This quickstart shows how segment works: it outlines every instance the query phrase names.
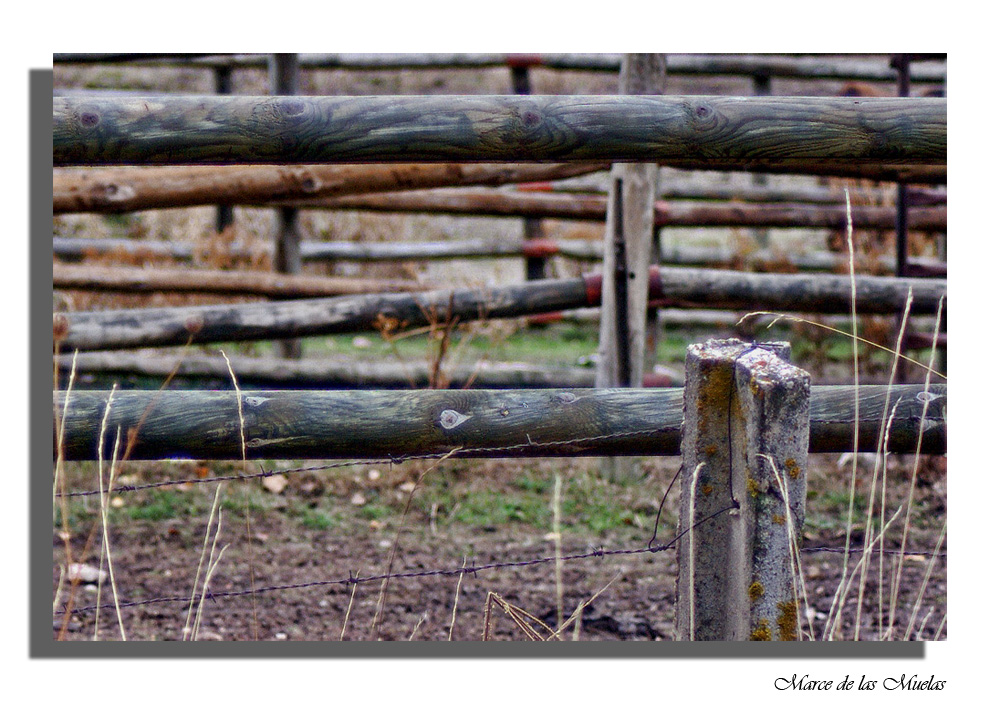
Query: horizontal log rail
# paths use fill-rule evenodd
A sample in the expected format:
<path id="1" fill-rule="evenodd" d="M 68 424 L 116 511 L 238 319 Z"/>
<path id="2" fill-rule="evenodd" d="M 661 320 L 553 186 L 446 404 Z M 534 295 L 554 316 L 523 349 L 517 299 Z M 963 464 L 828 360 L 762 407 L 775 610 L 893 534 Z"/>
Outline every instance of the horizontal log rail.
<path id="1" fill-rule="evenodd" d="M 593 261 L 603 260 L 603 248 L 596 239 L 462 239 L 413 243 L 303 242 L 300 246 L 302 261 L 337 261 L 384 262 L 560 256 L 576 260 Z M 745 253 L 726 248 L 677 245 L 662 247 L 657 261 L 662 264 L 760 270 L 787 268 L 803 271 L 846 273 L 849 267 L 848 254 L 826 251 L 792 253 L 779 250 L 757 250 Z M 112 255 L 135 260 L 142 258 L 170 258 L 182 261 L 192 261 L 199 251 L 195 245 L 153 240 L 138 240 L 118 238 L 100 239 L 53 237 L 53 255 L 64 260 L 77 260 L 105 255 Z M 939 277 L 947 274 L 947 263 L 927 257 L 908 257 L 908 266 L 911 271 L 920 271 L 920 276 Z M 891 275 L 895 270 L 895 257 L 885 256 L 877 260 L 877 269 Z M 238 247 L 226 255 L 235 258 L 253 257 L 253 252 Z M 871 273 L 866 265 L 856 265 L 857 273 Z M 272 252 L 273 247 L 261 248 L 263 255 Z"/>
<path id="2" fill-rule="evenodd" d="M 443 190 L 391 192 L 281 203 L 303 209 L 346 209 L 376 212 L 393 212 L 532 217 L 604 222 L 607 215 L 607 197 L 569 194 L 526 193 L 494 190 Z M 653 223 L 657 227 L 747 227 L 844 229 L 847 222 L 846 206 L 791 203 L 701 202 L 655 201 Z M 853 228 L 891 230 L 895 228 L 896 210 L 893 206 L 851 206 Z M 942 231 L 947 229 L 947 210 L 944 206 L 911 208 L 908 214 L 908 226 L 913 230 Z"/>
<path id="3" fill-rule="evenodd" d="M 234 356 L 186 355 L 181 357 L 156 354 L 146 351 L 82 353 L 58 356 L 59 369 L 65 377 L 75 364 L 78 385 L 84 376 L 123 376 L 163 380 L 172 375 L 184 379 L 209 380 L 222 387 L 232 387 L 230 367 L 243 386 L 255 385 L 259 388 L 419 388 L 423 387 L 478 388 L 590 388 L 595 386 L 596 372 L 593 368 L 536 365 L 519 362 L 480 361 L 473 364 L 448 366 L 433 376 L 426 364 L 403 364 L 397 361 L 326 359 L 293 359 Z M 644 382 L 645 387 L 662 387 L 681 384 L 684 377 L 662 372 L 650 374 Z M 103 385 L 111 386 L 110 378 L 105 378 Z"/>
<path id="4" fill-rule="evenodd" d="M 610 168 L 610 162 L 550 164 L 403 164 L 328 166 L 320 165 L 185 167 L 105 167 L 81 169 L 60 168 L 53 175 L 53 214 L 92 212 L 113 213 L 217 204 L 244 205 L 440 187 L 513 185 L 521 192 L 606 194 L 607 178 L 572 179 Z M 844 204 L 844 192 L 821 186 L 783 188 L 754 185 L 742 187 L 677 181 L 660 185 L 660 197 L 677 200 L 740 201 L 767 203 Z M 908 189 L 909 206 L 928 206 L 946 203 L 946 190 L 915 187 Z"/>
<path id="5" fill-rule="evenodd" d="M 683 388 L 654 389 L 342 391 L 116 391 L 108 408 L 108 391 L 72 391 L 68 399 L 62 390 L 52 394 L 57 424 L 62 417 L 62 457 L 67 460 L 97 460 L 101 423 L 108 413 L 104 459 L 110 459 L 117 429 L 134 444 L 128 458 L 139 460 L 174 458 L 239 460 L 245 444 L 247 459 L 383 459 L 457 452 L 460 457 L 527 457 L 680 454 Z M 859 450 L 873 452 L 878 448 L 886 394 L 895 411 L 889 432 L 889 451 L 912 453 L 922 432 L 922 453 L 940 453 L 946 450 L 946 385 L 936 383 L 927 394 L 921 385 L 859 387 Z M 854 449 L 855 391 L 853 386 L 816 386 L 811 393 L 809 449 L 814 452 L 840 452 Z"/>
<path id="6" fill-rule="evenodd" d="M 573 162 L 552 164 L 442 164 L 436 165 L 404 164 L 329 166 L 318 165 L 186 167 L 113 167 L 56 170 L 53 176 L 53 210 L 54 214 L 87 212 L 118 213 L 144 210 L 220 204 L 237 205 L 408 189 L 467 186 L 497 186 L 514 183 L 545 181 L 577 176 L 608 168 L 610 163 Z"/>
<path id="7" fill-rule="evenodd" d="M 732 201 L 762 203 L 845 204 L 844 190 L 826 186 L 773 186 L 753 184 L 745 185 L 671 179 L 661 177 L 658 186 L 658 195 L 660 199 L 703 201 Z M 517 191 L 565 194 L 601 194 L 607 191 L 608 181 L 606 176 L 593 175 L 561 180 L 520 183 L 514 187 Z M 853 205 L 895 205 L 896 193 L 887 187 L 851 188 L 851 199 Z M 933 206 L 947 203 L 947 189 L 934 187 L 911 187 L 906 191 L 909 206 Z"/>
<path id="8" fill-rule="evenodd" d="M 318 54 L 302 53 L 297 58 L 301 69 L 411 70 L 432 69 L 478 69 L 496 67 L 540 67 L 577 71 L 620 72 L 621 54 L 545 53 L 538 54 L 478 53 L 332 53 Z M 855 80 L 881 82 L 897 82 L 897 72 L 889 66 L 889 55 L 857 59 L 820 56 L 791 56 L 756 54 L 669 54 L 667 58 L 668 73 L 676 75 L 766 76 L 818 80 Z M 267 67 L 266 55 L 197 55 L 173 53 L 142 54 L 138 53 L 54 53 L 54 64 L 103 64 L 122 63 L 206 67 Z M 945 81 L 946 71 L 942 56 L 938 62 L 914 64 L 910 69 L 912 83 L 939 83 Z"/>
<path id="9" fill-rule="evenodd" d="M 67 290 L 106 291 L 134 293 L 171 292 L 260 296 L 276 299 L 284 299 L 377 293 L 425 291 L 433 288 L 427 284 L 416 281 L 347 277 L 332 277 L 282 274 L 258 271 L 219 271 L 187 268 L 179 269 L 155 269 L 101 266 L 75 266 L 55 264 L 53 268 L 53 288 Z"/>
<path id="10" fill-rule="evenodd" d="M 415 294 L 384 294 L 235 305 L 55 313 L 53 317 L 53 340 L 64 350 L 91 350 L 250 340 L 278 339 L 358 331 L 411 329 L 435 322 L 466 321 L 508 318 L 600 305 L 601 295 L 600 273 L 580 278 L 541 280 L 499 288 L 444 290 Z M 657 306 L 841 313 L 851 312 L 852 290 L 850 278 L 842 275 L 758 274 L 734 271 L 653 267 L 650 278 L 650 301 Z M 946 292 L 945 280 L 857 276 L 855 309 L 860 313 L 891 313 L 904 309 L 908 290 L 913 290 L 912 314 L 935 313 Z"/>
<path id="11" fill-rule="evenodd" d="M 940 98 L 776 97 L 648 96 L 487 96 L 269 97 L 197 96 L 169 98 L 53 98 L 53 165 L 84 164 L 268 164 L 295 163 L 591 161 L 693 161 L 705 169 L 738 162 L 748 170 L 771 166 L 794 168 L 802 162 L 865 165 L 919 164 L 945 166 L 947 157 L 946 99 Z"/>

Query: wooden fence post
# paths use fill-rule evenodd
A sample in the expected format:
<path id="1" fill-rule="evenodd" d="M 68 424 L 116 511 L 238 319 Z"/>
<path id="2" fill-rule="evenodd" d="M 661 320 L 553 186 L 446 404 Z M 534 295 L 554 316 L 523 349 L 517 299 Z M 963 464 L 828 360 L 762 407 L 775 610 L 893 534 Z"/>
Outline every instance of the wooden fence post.
<path id="1" fill-rule="evenodd" d="M 227 64 L 219 65 L 214 68 L 214 74 L 216 94 L 223 95 L 228 95 L 232 94 L 232 66 Z M 234 223 L 234 210 L 232 205 L 221 204 L 216 206 L 216 229 L 218 233 L 221 233 L 227 228 Z"/>
<path id="2" fill-rule="evenodd" d="M 804 514 L 806 460 L 808 455 L 810 378 L 807 373 L 787 363 L 791 347 L 786 342 L 755 347 L 733 339 L 692 345 L 687 353 L 682 442 L 683 476 L 680 512 L 679 571 L 677 586 L 677 636 L 679 640 L 797 640 L 799 623 L 798 594 L 794 580 L 792 549 L 797 547 Z"/>
<path id="3" fill-rule="evenodd" d="M 772 86 L 770 74 L 763 72 L 753 74 L 753 91 L 755 96 L 761 96 L 768 97 L 772 95 Z M 752 232 L 756 244 L 758 248 L 767 248 L 770 244 L 770 232 L 765 228 L 757 229 Z M 762 186 L 766 186 L 768 182 L 768 176 L 765 172 L 750 176 L 754 185 Z"/>
<path id="4" fill-rule="evenodd" d="M 600 323 L 599 348 L 600 358 L 596 387 L 618 387 L 641 386 L 645 367 L 649 279 L 654 229 L 654 215 L 659 167 L 656 163 L 615 163 L 612 168 L 606 219 L 602 307 Z M 618 93 L 625 95 L 641 95 L 662 94 L 665 88 L 667 56 L 663 54 L 627 54 L 623 56 Z M 612 479 L 622 479 L 631 469 L 632 462 L 621 458 L 610 458 L 603 470 Z"/>
<path id="5" fill-rule="evenodd" d="M 277 225 L 275 238 L 276 244 L 274 269 L 279 273 L 292 274 L 301 273 L 301 263 L 299 217 L 298 209 L 290 207 L 279 207 L 276 211 L 276 219 Z M 271 93 L 275 95 L 297 95 L 299 91 L 299 77 L 297 55 L 293 53 L 268 55 L 269 82 Z M 302 354 L 301 340 L 296 339 L 281 341 L 278 345 L 279 354 L 286 358 L 301 358 Z"/>
<path id="6" fill-rule="evenodd" d="M 513 93 L 519 95 L 531 95 L 531 89 L 529 69 L 531 57 L 519 62 L 516 57 L 512 57 L 510 61 L 512 88 Z M 525 259 L 525 276 L 528 281 L 541 279 L 545 278 L 546 256 L 528 255 Z M 535 239 L 542 239 L 545 235 L 542 217 L 524 217 L 523 222 L 525 242 Z"/>

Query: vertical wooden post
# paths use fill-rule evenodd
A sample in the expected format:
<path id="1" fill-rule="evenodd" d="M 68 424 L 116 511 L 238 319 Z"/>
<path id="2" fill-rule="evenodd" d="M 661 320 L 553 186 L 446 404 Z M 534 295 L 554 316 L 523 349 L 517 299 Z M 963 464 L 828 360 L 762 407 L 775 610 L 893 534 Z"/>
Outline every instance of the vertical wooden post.
<path id="1" fill-rule="evenodd" d="M 216 94 L 223 95 L 227 95 L 232 94 L 232 67 L 229 65 L 219 65 L 214 68 L 215 86 Z M 234 222 L 234 212 L 232 206 L 224 205 L 219 205 L 216 209 L 216 229 L 218 233 L 222 232 Z"/>
<path id="2" fill-rule="evenodd" d="M 753 74 L 753 88 L 755 96 L 771 96 L 772 92 L 771 79 L 771 75 L 766 72 Z M 753 236 L 758 248 L 769 248 L 770 232 L 765 228 L 759 228 L 752 231 Z M 768 174 L 752 174 L 752 181 L 755 185 L 766 186 L 768 182 Z"/>
<path id="3" fill-rule="evenodd" d="M 599 344 L 599 362 L 595 387 L 641 387 L 644 374 L 650 264 L 654 232 L 653 214 L 659 169 L 656 163 L 616 163 L 612 167 L 606 223 Z M 623 58 L 618 93 L 636 95 L 662 94 L 665 88 L 666 58 L 665 54 L 626 54 Z M 603 471 L 612 479 L 624 478 L 632 462 L 619 458 L 608 458 Z M 618 305 L 623 299 L 626 305 L 622 307 Z"/>
<path id="4" fill-rule="evenodd" d="M 792 546 L 797 547 L 804 516 L 809 427 L 809 374 L 787 363 L 790 350 L 787 343 L 754 346 L 732 339 L 690 346 L 687 356 L 682 445 L 683 468 L 680 512 L 679 571 L 677 586 L 677 636 L 679 640 L 796 640 L 798 636 L 798 595 L 794 579 Z"/>
<path id="5" fill-rule="evenodd" d="M 281 207 L 276 210 L 275 259 L 275 270 L 280 273 L 291 274 L 301 273 L 302 263 L 300 245 L 299 215 L 297 208 Z M 293 53 L 268 55 L 268 63 L 270 90 L 273 95 L 294 95 L 299 93 L 299 76 L 297 55 Z M 300 358 L 302 354 L 301 341 L 296 338 L 279 342 L 279 353 L 283 358 Z"/>
<path id="6" fill-rule="evenodd" d="M 513 92 L 518 95 L 531 95 L 531 88 L 529 72 L 530 57 L 520 61 L 516 55 L 508 59 L 510 67 Z M 525 260 L 526 280 L 539 280 L 544 278 L 547 258 L 543 256 L 527 256 Z M 544 238 L 543 219 L 535 217 L 526 217 L 523 221 L 525 240 Z"/>

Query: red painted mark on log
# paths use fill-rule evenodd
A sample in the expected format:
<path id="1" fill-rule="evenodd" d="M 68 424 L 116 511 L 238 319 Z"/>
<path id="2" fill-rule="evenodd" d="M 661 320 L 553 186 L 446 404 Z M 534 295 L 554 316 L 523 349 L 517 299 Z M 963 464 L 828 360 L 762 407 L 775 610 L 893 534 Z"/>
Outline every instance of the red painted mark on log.
<path id="1" fill-rule="evenodd" d="M 506 64 L 512 68 L 526 68 L 534 66 L 538 66 L 542 64 L 542 56 L 539 54 L 510 54 L 505 57 Z"/>
<path id="2" fill-rule="evenodd" d="M 523 247 L 523 253 L 526 258 L 546 258 L 558 254 L 559 249 L 557 244 L 554 241 L 541 239 L 525 240 Z"/>

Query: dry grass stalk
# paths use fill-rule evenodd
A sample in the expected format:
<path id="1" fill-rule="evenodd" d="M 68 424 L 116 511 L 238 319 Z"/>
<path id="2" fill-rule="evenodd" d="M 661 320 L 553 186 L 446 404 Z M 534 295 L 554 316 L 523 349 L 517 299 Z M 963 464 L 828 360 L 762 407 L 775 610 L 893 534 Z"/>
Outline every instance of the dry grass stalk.
<path id="1" fill-rule="evenodd" d="M 815 641 L 815 636 L 808 602 L 808 593 L 804 581 L 804 576 L 798 544 L 798 530 L 802 527 L 795 524 L 794 516 L 792 512 L 786 482 L 778 469 L 773 456 L 759 454 L 758 456 L 767 460 L 773 470 L 782 499 L 785 515 L 785 523 L 789 549 L 789 556 L 792 566 L 792 576 L 793 598 L 796 605 L 802 602 L 804 607 L 804 613 L 807 615 L 810 641 Z M 801 626 L 797 632 L 800 641 L 802 637 Z"/>
<path id="2" fill-rule="evenodd" d="M 461 592 L 461 586 L 464 575 L 464 571 L 467 562 L 467 558 L 463 558 L 462 570 L 459 574 L 453 606 L 447 641 L 452 641 L 453 632 L 457 617 L 457 613 L 458 603 Z"/>
<path id="3" fill-rule="evenodd" d="M 393 563 L 398 547 L 401 534 L 412 502 L 413 496 L 426 475 L 452 456 L 462 448 L 458 446 L 445 455 L 437 459 L 432 465 L 422 472 L 414 482 L 414 487 L 409 493 L 396 532 L 384 572 L 386 576 L 382 581 L 376 605 L 375 614 L 370 629 L 370 633 L 374 638 L 374 640 L 378 640 L 387 589 Z"/>
<path id="4" fill-rule="evenodd" d="M 561 543 L 561 490 L 562 484 L 561 473 L 556 472 L 552 499 L 553 521 L 553 537 L 555 553 L 555 562 L 556 614 L 557 623 L 563 623 L 563 611 L 562 607 L 564 594 L 563 590 L 562 569 L 563 565 Z"/>
<path id="5" fill-rule="evenodd" d="M 120 425 L 117 429 L 108 480 L 107 491 L 105 491 L 103 481 L 103 453 L 104 437 L 113 396 L 116 385 L 112 389 L 107 403 L 101 429 L 99 441 L 99 488 L 100 508 L 104 549 L 100 554 L 107 557 L 109 580 L 111 584 L 114 604 L 122 641 L 127 641 L 121 612 L 116 580 L 114 574 L 109 537 L 107 516 L 116 465 L 116 461 L 121 435 Z M 95 619 L 95 632 L 94 639 L 97 640 L 99 617 Z M 98 604 L 100 604 L 100 587 L 101 581 L 98 577 Z"/>
<path id="6" fill-rule="evenodd" d="M 345 614 L 339 640 L 343 642 L 351 610 L 354 602 L 358 582 L 356 580 L 352 586 L 351 594 Z M 360 573 L 356 576 L 360 579 Z"/>

